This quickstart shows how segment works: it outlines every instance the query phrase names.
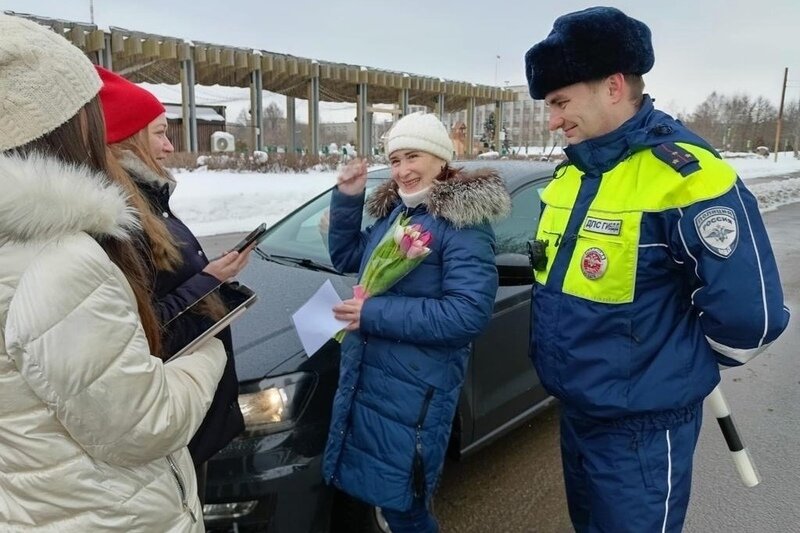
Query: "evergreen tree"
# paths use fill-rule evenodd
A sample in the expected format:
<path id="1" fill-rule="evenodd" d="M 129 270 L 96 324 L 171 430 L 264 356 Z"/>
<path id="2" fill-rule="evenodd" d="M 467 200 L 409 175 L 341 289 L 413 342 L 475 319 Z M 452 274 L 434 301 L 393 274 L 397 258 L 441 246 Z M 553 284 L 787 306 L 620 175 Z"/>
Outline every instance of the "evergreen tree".
<path id="1" fill-rule="evenodd" d="M 484 147 L 495 151 L 494 141 L 496 128 L 495 121 L 495 112 L 490 112 L 483 124 L 484 129 L 481 141 Z"/>

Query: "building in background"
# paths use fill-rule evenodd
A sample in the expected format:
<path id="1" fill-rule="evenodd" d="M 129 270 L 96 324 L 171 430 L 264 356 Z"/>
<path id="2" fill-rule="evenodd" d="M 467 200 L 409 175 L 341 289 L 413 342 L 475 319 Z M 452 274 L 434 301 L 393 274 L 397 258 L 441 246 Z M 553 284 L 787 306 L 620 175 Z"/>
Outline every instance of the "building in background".
<path id="1" fill-rule="evenodd" d="M 553 145 L 560 146 L 564 143 L 562 132 L 550 132 L 548 127 L 549 111 L 543 100 L 534 101 L 530 96 L 527 85 L 504 87 L 518 94 L 515 102 L 505 102 L 503 106 L 503 116 L 502 121 L 496 121 L 499 127 L 504 128 L 511 148 L 525 154 L 527 149 L 529 153 L 549 152 Z M 474 142 L 479 142 L 484 133 L 485 125 L 491 113 L 495 113 L 495 106 L 491 104 L 476 107 L 474 119 Z M 443 120 L 453 134 L 464 136 L 460 133 L 466 130 L 467 115 L 465 110 L 455 113 L 446 113 Z M 480 144 L 476 146 L 476 153 L 488 151 L 491 147 Z M 466 139 L 459 139 L 462 144 L 466 144 Z"/>
<path id="2" fill-rule="evenodd" d="M 203 152 L 211 152 L 211 135 L 218 131 L 226 131 L 225 106 L 196 105 L 198 144 L 198 151 Z M 176 152 L 188 151 L 184 145 L 182 104 L 164 103 L 168 125 L 167 134 Z"/>

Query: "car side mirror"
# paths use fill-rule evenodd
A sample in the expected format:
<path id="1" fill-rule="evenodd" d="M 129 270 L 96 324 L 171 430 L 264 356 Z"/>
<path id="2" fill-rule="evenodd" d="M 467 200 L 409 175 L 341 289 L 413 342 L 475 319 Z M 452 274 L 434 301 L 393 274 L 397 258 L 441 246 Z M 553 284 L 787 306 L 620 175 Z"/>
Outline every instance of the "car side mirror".
<path id="1" fill-rule="evenodd" d="M 496 264 L 498 271 L 500 286 L 506 286 L 531 285 L 534 281 L 533 272 L 528 255 L 519 253 L 504 253 L 496 255 Z"/>

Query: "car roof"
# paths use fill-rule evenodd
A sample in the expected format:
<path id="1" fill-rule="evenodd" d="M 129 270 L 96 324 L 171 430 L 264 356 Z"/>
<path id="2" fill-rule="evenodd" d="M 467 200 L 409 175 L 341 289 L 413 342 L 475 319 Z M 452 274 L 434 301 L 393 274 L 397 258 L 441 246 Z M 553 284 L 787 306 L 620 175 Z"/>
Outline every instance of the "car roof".
<path id="1" fill-rule="evenodd" d="M 521 185 L 535 178 L 551 176 L 556 165 L 552 162 L 545 162 L 521 160 L 480 160 L 473 160 L 455 161 L 450 163 L 451 167 L 460 168 L 469 172 L 473 172 L 479 169 L 493 169 L 505 182 L 508 189 L 512 191 Z M 389 175 L 389 167 L 382 169 L 374 170 L 369 173 L 369 178 L 380 179 L 387 179 Z"/>

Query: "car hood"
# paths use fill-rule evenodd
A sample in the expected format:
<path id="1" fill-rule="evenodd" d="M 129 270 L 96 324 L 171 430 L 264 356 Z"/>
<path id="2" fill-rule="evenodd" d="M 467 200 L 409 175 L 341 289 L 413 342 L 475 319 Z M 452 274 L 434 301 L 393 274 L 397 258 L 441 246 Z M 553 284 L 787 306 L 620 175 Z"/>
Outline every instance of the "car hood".
<path id="1" fill-rule="evenodd" d="M 291 318 L 292 314 L 308 300 L 328 278 L 342 299 L 352 297 L 352 287 L 355 282 L 354 277 L 310 270 L 299 266 L 287 266 L 267 261 L 253 254 L 247 267 L 236 279 L 256 291 L 258 301 L 231 325 L 237 373 L 240 383 L 263 378 L 282 365 L 281 373 L 296 370 L 289 365 L 284 365 L 289 359 L 296 358 L 298 367 L 305 359 L 304 352 Z"/>

